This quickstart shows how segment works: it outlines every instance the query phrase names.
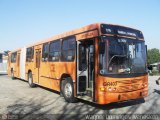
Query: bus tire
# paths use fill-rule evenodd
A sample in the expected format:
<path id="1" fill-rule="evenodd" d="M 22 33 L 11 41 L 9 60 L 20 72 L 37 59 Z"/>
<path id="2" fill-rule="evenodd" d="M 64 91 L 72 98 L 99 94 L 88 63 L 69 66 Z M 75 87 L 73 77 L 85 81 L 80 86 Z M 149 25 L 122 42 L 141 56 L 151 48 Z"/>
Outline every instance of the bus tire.
<path id="1" fill-rule="evenodd" d="M 14 75 L 14 71 L 12 69 L 11 72 L 11 79 L 14 80 L 15 79 Z"/>
<path id="2" fill-rule="evenodd" d="M 74 88 L 72 80 L 68 79 L 64 80 L 62 82 L 63 86 L 62 84 L 63 87 L 62 88 L 62 93 L 64 97 L 65 100 L 70 103 L 76 102 L 76 98 L 74 96 Z"/>
<path id="3" fill-rule="evenodd" d="M 33 82 L 32 72 L 29 72 L 28 77 L 28 82 L 30 87 L 32 88 L 36 86 Z"/>

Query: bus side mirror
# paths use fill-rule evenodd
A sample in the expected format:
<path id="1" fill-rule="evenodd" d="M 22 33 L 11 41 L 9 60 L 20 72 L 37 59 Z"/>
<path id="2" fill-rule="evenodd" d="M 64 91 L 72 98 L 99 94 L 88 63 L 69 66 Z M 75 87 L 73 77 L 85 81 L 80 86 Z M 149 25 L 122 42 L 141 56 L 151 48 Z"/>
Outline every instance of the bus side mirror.
<path id="1" fill-rule="evenodd" d="M 152 71 L 153 70 L 153 66 L 151 65 L 150 65 L 147 67 L 149 68 L 147 69 Z"/>
<path id="2" fill-rule="evenodd" d="M 104 54 L 105 52 L 105 42 L 100 42 L 99 46 L 99 50 L 100 54 Z"/>
<path id="3" fill-rule="evenodd" d="M 147 45 L 145 45 L 146 53 L 147 56 Z"/>

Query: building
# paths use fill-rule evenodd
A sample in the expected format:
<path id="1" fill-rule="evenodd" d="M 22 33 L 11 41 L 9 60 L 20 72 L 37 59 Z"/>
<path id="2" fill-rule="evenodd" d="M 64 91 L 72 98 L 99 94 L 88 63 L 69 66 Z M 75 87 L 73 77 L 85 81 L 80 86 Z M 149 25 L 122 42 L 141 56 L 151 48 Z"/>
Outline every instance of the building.
<path id="1" fill-rule="evenodd" d="M 159 71 L 160 73 L 160 62 L 156 62 L 158 63 L 149 64 L 152 66 L 153 71 Z"/>

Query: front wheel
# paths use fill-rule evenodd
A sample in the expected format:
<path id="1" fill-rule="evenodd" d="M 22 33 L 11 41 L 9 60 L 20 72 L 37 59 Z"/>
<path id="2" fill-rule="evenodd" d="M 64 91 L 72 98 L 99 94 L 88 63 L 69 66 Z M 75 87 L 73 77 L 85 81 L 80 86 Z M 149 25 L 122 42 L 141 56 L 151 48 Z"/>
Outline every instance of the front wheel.
<path id="1" fill-rule="evenodd" d="M 76 102 L 76 98 L 74 96 L 74 91 L 73 82 L 70 80 L 63 80 L 62 82 L 63 86 L 62 91 L 64 97 L 66 101 L 70 103 L 75 102 Z"/>
<path id="2" fill-rule="evenodd" d="M 30 87 L 32 88 L 36 86 L 33 82 L 33 79 L 32 74 L 33 73 L 29 72 L 28 77 L 28 82 Z"/>

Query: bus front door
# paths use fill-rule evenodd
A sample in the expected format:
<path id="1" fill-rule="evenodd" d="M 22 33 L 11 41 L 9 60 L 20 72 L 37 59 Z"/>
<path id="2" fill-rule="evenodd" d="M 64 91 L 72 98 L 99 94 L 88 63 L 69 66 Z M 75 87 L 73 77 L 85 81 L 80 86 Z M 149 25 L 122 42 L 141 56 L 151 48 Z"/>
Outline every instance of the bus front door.
<path id="1" fill-rule="evenodd" d="M 83 96 L 93 98 L 94 92 L 93 94 L 94 85 L 93 87 L 94 81 L 94 41 L 92 40 L 85 40 L 83 41 L 78 41 L 77 46 L 77 96 L 81 96 L 83 99 Z"/>

